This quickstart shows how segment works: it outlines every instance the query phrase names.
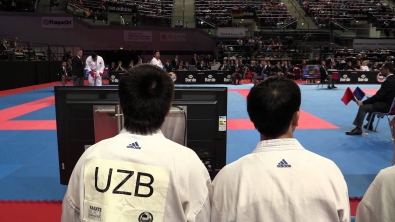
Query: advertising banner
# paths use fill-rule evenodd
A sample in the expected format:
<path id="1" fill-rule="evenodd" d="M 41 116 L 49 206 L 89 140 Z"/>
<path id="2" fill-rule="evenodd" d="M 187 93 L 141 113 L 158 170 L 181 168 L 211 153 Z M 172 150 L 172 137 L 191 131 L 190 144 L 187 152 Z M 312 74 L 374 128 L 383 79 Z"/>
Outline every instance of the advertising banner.
<path id="1" fill-rule="evenodd" d="M 41 17 L 42 24 L 42 28 L 73 28 L 73 17 Z"/>
<path id="2" fill-rule="evenodd" d="M 161 32 L 160 35 L 160 41 L 163 42 L 185 42 L 186 40 L 186 33 L 172 32 Z"/>
<path id="3" fill-rule="evenodd" d="M 245 28 L 235 28 L 229 27 L 221 28 L 223 27 L 218 27 L 217 34 L 218 37 L 221 38 L 244 38 L 245 36 Z"/>
<path id="4" fill-rule="evenodd" d="M 354 39 L 353 44 L 353 48 L 357 50 L 361 50 L 366 49 L 364 50 L 371 49 L 379 49 L 377 48 L 386 49 L 395 49 L 395 39 Z"/>
<path id="5" fill-rule="evenodd" d="M 124 31 L 124 41 L 129 42 L 152 42 L 152 31 Z"/>

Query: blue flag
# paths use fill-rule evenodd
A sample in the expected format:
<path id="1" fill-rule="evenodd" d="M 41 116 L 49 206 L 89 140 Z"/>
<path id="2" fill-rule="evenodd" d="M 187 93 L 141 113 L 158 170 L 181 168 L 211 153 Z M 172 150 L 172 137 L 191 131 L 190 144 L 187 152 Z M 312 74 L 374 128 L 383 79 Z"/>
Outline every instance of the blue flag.
<path id="1" fill-rule="evenodd" d="M 358 86 L 354 91 L 353 93 L 355 97 L 359 100 L 362 100 L 365 95 L 365 94 Z M 356 100 L 354 99 L 353 99 L 354 101 Z"/>

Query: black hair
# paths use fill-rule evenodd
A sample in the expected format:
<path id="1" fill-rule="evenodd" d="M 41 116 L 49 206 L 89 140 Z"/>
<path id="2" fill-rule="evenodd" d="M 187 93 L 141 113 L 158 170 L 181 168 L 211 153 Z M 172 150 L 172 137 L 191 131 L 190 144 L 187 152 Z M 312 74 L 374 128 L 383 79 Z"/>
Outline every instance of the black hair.
<path id="1" fill-rule="evenodd" d="M 154 50 L 153 52 L 154 56 L 157 52 L 161 52 L 158 50 Z"/>
<path id="2" fill-rule="evenodd" d="M 174 84 L 170 76 L 162 69 L 156 66 L 148 64 L 141 64 L 134 67 L 124 74 L 119 83 L 119 95 L 120 103 L 124 116 L 124 128 L 132 133 L 146 135 L 152 134 L 160 129 L 170 108 L 174 92 Z"/>
<path id="3" fill-rule="evenodd" d="M 92 52 L 91 55 L 92 59 L 95 59 L 97 56 L 98 55 L 94 52 Z"/>
<path id="4" fill-rule="evenodd" d="M 394 74 L 394 64 L 393 64 L 390 62 L 386 62 L 385 64 L 384 62 L 383 68 L 388 69 L 389 69 L 389 72 L 393 74 Z"/>
<path id="5" fill-rule="evenodd" d="M 247 97 L 247 109 L 250 119 L 254 124 L 255 128 L 263 135 L 270 138 L 276 138 L 286 133 L 292 121 L 294 113 L 299 110 L 301 102 L 301 91 L 297 84 L 288 78 L 278 76 L 274 76 L 266 79 L 251 89 Z"/>

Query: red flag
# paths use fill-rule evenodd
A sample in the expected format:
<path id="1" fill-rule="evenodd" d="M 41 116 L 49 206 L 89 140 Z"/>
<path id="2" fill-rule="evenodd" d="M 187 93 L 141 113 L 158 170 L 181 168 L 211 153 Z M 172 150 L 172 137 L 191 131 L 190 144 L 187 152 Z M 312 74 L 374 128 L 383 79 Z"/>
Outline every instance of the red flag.
<path id="1" fill-rule="evenodd" d="M 354 99 L 354 95 L 350 88 L 348 87 L 345 92 L 341 100 L 346 105 L 352 100 Z"/>

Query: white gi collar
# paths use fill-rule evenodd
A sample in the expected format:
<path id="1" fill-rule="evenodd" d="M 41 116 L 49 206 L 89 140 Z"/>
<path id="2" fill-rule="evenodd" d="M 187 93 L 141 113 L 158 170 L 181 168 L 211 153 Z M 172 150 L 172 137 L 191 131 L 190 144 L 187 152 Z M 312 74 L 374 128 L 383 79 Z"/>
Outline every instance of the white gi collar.
<path id="1" fill-rule="evenodd" d="M 146 135 L 135 134 L 130 132 L 128 132 L 124 127 L 124 130 L 123 128 L 119 134 L 120 135 L 131 135 L 139 137 L 164 137 L 164 136 L 161 130 L 159 130 L 156 132 L 152 134 Z"/>
<path id="2" fill-rule="evenodd" d="M 289 138 L 285 139 L 278 139 L 264 140 L 259 142 L 257 146 L 254 150 L 253 153 L 263 152 L 268 151 L 272 151 L 291 150 L 305 150 L 305 148 L 299 143 L 297 139 L 293 138 Z"/>

